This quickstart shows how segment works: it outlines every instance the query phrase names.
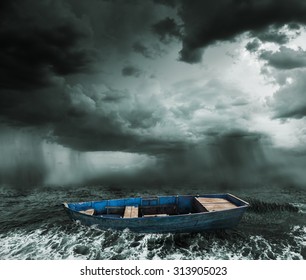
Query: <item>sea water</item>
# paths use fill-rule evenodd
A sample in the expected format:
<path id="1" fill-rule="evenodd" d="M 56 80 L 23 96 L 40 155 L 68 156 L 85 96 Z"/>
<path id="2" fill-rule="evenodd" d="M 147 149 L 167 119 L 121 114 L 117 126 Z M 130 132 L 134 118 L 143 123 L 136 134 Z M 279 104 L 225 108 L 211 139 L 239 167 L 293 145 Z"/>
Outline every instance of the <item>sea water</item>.
<path id="1" fill-rule="evenodd" d="M 37 187 L 26 191 L 14 190 L 4 187 L 0 188 L 1 205 L 0 228 L 0 259 L 43 259 L 47 260 L 60 259 L 165 259 L 169 260 L 178 259 L 287 259 L 306 259 L 306 211 L 305 192 L 302 188 L 269 186 L 263 186 L 258 188 L 233 189 L 232 193 L 252 204 L 236 229 L 188 234 L 149 234 L 133 233 L 127 229 L 123 231 L 107 230 L 103 231 L 96 228 L 83 226 L 78 223 L 69 220 L 61 205 L 65 201 L 71 202 L 96 200 L 135 196 L 161 195 L 174 194 L 174 190 L 170 188 L 156 188 L 136 189 L 98 186 L 66 187 Z M 175 188 L 176 194 L 197 194 L 213 193 L 213 190 L 202 187 L 193 186 L 189 187 Z"/>

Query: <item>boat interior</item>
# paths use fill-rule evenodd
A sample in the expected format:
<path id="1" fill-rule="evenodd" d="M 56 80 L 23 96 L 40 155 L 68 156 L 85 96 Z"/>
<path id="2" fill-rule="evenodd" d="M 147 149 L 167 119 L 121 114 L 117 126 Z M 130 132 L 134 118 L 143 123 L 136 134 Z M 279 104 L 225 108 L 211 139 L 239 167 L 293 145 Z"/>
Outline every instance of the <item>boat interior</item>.
<path id="1" fill-rule="evenodd" d="M 146 197 L 105 200 L 94 202 L 71 203 L 67 206 L 73 210 L 89 215 L 93 215 L 102 217 L 117 218 L 137 218 L 142 217 L 146 218 L 155 217 L 159 217 L 197 213 L 208 212 L 212 212 L 233 209 L 247 204 L 238 198 L 230 194 L 220 194 L 218 195 L 192 196 L 186 195 L 166 196 Z"/>

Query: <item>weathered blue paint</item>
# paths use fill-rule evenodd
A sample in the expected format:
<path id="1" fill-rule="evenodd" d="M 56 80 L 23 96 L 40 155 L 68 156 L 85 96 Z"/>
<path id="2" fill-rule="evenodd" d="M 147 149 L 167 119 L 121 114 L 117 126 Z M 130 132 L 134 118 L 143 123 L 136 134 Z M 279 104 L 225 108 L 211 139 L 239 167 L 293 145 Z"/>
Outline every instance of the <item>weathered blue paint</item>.
<path id="1" fill-rule="evenodd" d="M 162 196 L 146 198 L 129 198 L 87 202 L 75 203 L 64 203 L 64 208 L 71 219 L 75 221 L 79 221 L 84 225 L 90 226 L 95 225 L 99 228 L 104 230 L 109 229 L 123 230 L 129 227 L 130 231 L 149 233 L 178 232 L 198 232 L 206 230 L 226 229 L 237 226 L 248 206 L 248 203 L 230 194 L 209 194 L 205 195 L 200 195 L 196 196 L 186 195 Z M 141 209 L 148 209 L 152 206 L 165 207 L 173 206 L 177 213 L 166 216 L 127 218 L 122 218 L 122 215 L 112 213 L 108 214 L 109 209 L 116 209 L 123 212 L 125 206 L 137 206 Z M 225 198 L 237 206 L 233 209 L 210 212 L 202 212 L 196 213 L 192 212 L 192 202 L 196 197 Z M 88 215 L 80 212 L 89 209 L 95 209 L 95 215 Z"/>

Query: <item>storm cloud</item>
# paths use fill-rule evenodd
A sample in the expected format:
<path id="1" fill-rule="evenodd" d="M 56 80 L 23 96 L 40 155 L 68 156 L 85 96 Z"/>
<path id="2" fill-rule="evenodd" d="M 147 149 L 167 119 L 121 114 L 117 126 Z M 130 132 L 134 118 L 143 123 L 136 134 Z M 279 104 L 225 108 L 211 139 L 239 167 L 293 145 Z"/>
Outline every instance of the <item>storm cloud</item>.
<path id="1" fill-rule="evenodd" d="M 254 37 L 258 37 L 262 40 L 283 43 L 288 41 L 286 34 L 276 30 L 286 24 L 297 23 L 305 24 L 306 20 L 305 14 L 306 10 L 305 2 L 301 0 L 288 1 L 284 0 L 278 1 L 279 0 L 259 1 L 255 0 L 241 1 L 230 1 L 226 0 L 218 1 L 187 1 L 181 0 L 179 7 L 179 14 L 183 22 L 184 28 L 182 41 L 183 45 L 180 55 L 182 60 L 189 63 L 195 63 L 201 61 L 203 49 L 219 41 L 228 41 L 233 40 L 242 33 L 251 31 Z M 271 25 L 278 28 L 271 31 Z"/>
<path id="2" fill-rule="evenodd" d="M 246 49 L 252 53 L 257 51 L 259 49 L 260 45 L 260 44 L 259 40 L 255 39 L 247 43 L 246 48 Z"/>
<path id="3" fill-rule="evenodd" d="M 280 31 L 279 28 L 283 26 L 279 26 L 275 25 L 277 26 L 269 26 L 269 27 L 262 30 L 251 31 L 250 34 L 251 37 L 254 37 L 259 39 L 260 41 L 265 42 L 270 42 L 275 43 L 280 45 L 288 43 L 290 40 L 290 36 L 286 33 L 284 31 Z"/>
<path id="4" fill-rule="evenodd" d="M 152 26 L 153 32 L 157 34 L 160 40 L 165 43 L 169 42 L 173 38 L 181 38 L 182 35 L 181 34 L 180 28 L 174 19 L 168 17 L 164 19 L 157 23 Z"/>
<path id="5" fill-rule="evenodd" d="M 122 70 L 122 75 L 125 76 L 131 76 L 136 77 L 136 78 L 140 76 L 142 72 L 138 67 L 130 65 L 131 66 L 125 66 Z"/>
<path id="6" fill-rule="evenodd" d="M 275 119 L 291 119 L 303 121 L 306 105 L 304 101 L 305 45 L 294 49 L 287 45 L 304 32 L 302 27 L 305 22 L 306 6 L 303 1 L 183 1 L 122 0 L 108 1 L 57 0 L 53 1 L 16 0 L 0 2 L 0 33 L 2 41 L 0 48 L 0 138 L 1 144 L 0 183 L 20 184 L 15 174 L 29 185 L 72 183 L 139 183 L 173 184 L 204 183 L 229 184 L 265 181 L 272 182 L 275 177 L 281 178 L 284 171 L 280 149 L 276 144 L 285 139 L 286 123 L 279 124 Z M 287 144 L 299 151 L 303 150 L 302 133 L 294 135 L 295 142 Z M 271 72 L 269 77 L 276 78 L 268 85 L 260 72 L 263 62 Z M 205 61 L 201 62 L 204 49 L 208 54 Z M 109 169 L 108 162 L 112 160 L 117 163 Z M 277 75 L 283 75 L 283 82 L 277 81 Z"/>
<path id="7" fill-rule="evenodd" d="M 94 49 L 90 47 L 91 31 L 89 27 L 86 23 L 79 19 L 60 1 L 54 1 L 50 2 L 44 1 L 10 1 L 7 5 L 7 13 L 2 14 L 0 34 L 3 42 L 0 47 L 0 84 L 2 89 L 33 89 L 51 85 L 56 83 L 57 77 L 63 76 L 74 73 L 89 71 L 91 62 L 93 62 L 95 55 Z"/>
<path id="8" fill-rule="evenodd" d="M 141 54 L 145 57 L 147 58 L 151 58 L 153 57 L 151 52 L 147 46 L 146 46 L 140 42 L 135 42 L 133 45 L 133 49 L 136 53 L 140 53 Z"/>
<path id="9" fill-rule="evenodd" d="M 154 59 L 160 57 L 164 54 L 167 52 L 163 49 L 161 47 L 158 43 L 155 43 L 151 45 L 148 45 L 148 46 L 142 43 L 143 42 L 136 41 L 133 45 L 132 47 L 134 52 L 142 55 L 146 58 L 150 59 Z"/>
<path id="10" fill-rule="evenodd" d="M 126 91 L 117 91 L 113 89 L 104 89 L 100 91 L 93 87 L 75 84 L 73 75 L 87 75 L 96 74 L 103 70 L 95 68 L 100 56 L 98 48 L 101 43 L 101 37 L 93 38 L 101 33 L 105 28 L 92 30 L 96 23 L 91 23 L 78 15 L 82 2 L 76 3 L 73 7 L 64 1 L 33 1 L 29 0 L 4 2 L 2 13 L 0 34 L 3 39 L 0 49 L 0 104 L 1 118 L 6 122 L 12 122 L 19 126 L 39 126 L 49 129 L 52 140 L 79 150 L 118 150 L 135 149 L 135 142 L 147 142 L 142 140 L 137 140 L 142 134 L 137 131 L 137 127 L 144 128 L 155 124 L 158 118 L 152 116 L 152 110 L 141 109 L 141 103 L 133 99 L 133 93 Z M 127 66 L 122 69 L 122 76 L 139 77 L 143 71 L 133 66 Z M 107 25 L 112 23 L 115 28 L 112 32 L 114 36 L 121 36 L 120 48 L 127 39 L 120 26 L 118 26 L 109 18 Z M 113 45 L 117 44 L 110 39 L 106 39 L 107 44 L 102 48 L 102 52 L 106 52 Z M 126 5 L 119 6 L 111 3 L 102 3 L 110 8 L 127 9 Z M 128 13 L 125 19 L 132 22 L 132 13 Z M 89 13 L 94 12 L 89 9 Z"/>

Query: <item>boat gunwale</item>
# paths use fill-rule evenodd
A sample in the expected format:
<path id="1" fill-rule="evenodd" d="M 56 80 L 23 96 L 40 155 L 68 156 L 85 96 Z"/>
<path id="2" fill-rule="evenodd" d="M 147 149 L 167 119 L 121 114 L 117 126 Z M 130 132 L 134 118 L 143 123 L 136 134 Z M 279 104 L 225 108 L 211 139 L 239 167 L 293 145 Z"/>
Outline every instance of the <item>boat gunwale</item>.
<path id="1" fill-rule="evenodd" d="M 249 203 L 234 195 L 230 193 L 225 193 L 228 195 L 244 203 L 246 205 L 241 205 L 244 206 L 250 206 L 250 204 Z M 240 207 L 239 205 L 238 207 Z"/>
<path id="2" fill-rule="evenodd" d="M 249 205 L 249 203 L 245 201 L 230 193 L 213 193 L 209 194 L 204 194 L 198 195 L 200 194 L 192 195 L 166 195 L 162 196 L 160 195 L 154 196 L 158 198 L 159 197 L 201 197 L 214 195 L 227 196 L 227 195 L 232 197 L 248 205 Z M 67 208 L 68 204 L 76 204 L 92 202 L 90 203 L 96 203 L 104 201 L 109 201 L 124 200 L 132 198 L 140 198 L 144 199 L 148 198 L 152 198 L 153 196 L 139 196 L 135 197 L 126 197 L 110 199 L 94 200 L 87 201 L 71 202 L 65 202 L 61 203 L 64 204 Z"/>

